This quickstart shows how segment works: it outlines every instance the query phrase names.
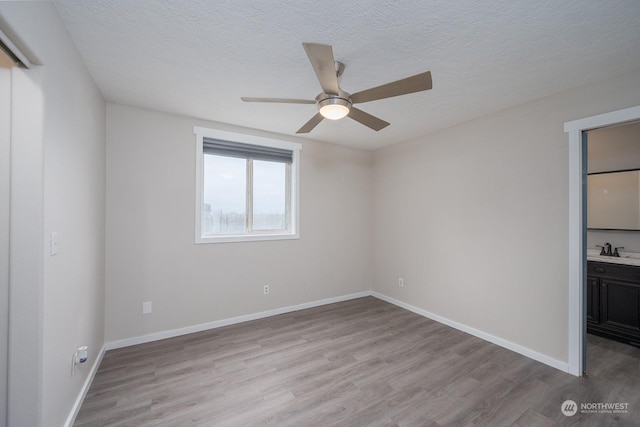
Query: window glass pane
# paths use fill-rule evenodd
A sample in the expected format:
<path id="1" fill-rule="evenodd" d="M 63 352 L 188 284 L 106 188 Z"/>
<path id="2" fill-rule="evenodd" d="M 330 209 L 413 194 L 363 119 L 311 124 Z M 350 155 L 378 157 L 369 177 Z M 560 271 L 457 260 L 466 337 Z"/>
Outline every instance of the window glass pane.
<path id="1" fill-rule="evenodd" d="M 278 162 L 255 160 L 253 162 L 253 230 L 281 230 L 286 229 L 286 164 Z"/>
<path id="2" fill-rule="evenodd" d="M 205 154 L 203 169 L 204 177 L 203 188 L 202 235 L 233 234 L 244 233 L 246 229 L 246 174 L 247 160 L 243 159 Z"/>

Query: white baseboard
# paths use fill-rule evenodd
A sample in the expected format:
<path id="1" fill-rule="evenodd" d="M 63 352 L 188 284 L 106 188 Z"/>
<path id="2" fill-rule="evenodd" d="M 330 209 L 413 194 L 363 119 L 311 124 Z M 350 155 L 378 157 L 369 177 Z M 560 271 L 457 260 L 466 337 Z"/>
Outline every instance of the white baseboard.
<path id="1" fill-rule="evenodd" d="M 107 350 L 115 349 L 159 340 L 221 327 L 254 320 L 310 308 L 349 300 L 368 296 L 372 296 L 370 291 L 366 291 L 357 293 L 324 299 L 265 311 L 201 324 L 160 332 L 105 343 Z"/>
<path id="2" fill-rule="evenodd" d="M 540 362 L 564 372 L 570 373 L 568 363 L 557 360 L 550 357 L 504 339 L 487 333 L 449 319 L 424 310 L 374 291 L 370 295 L 395 305 L 443 324 L 454 328 L 472 335 Z"/>
<path id="3" fill-rule="evenodd" d="M 82 404 L 95 376 L 100 365 L 106 350 L 106 345 L 103 345 L 96 358 L 95 359 L 90 371 L 86 378 L 84 383 L 77 397 L 64 425 L 65 427 L 69 427 L 73 426 L 73 424 Z"/>
<path id="4" fill-rule="evenodd" d="M 520 354 L 537 361 L 565 372 L 570 373 L 568 363 L 553 358 L 528 348 L 469 326 L 416 307 L 374 291 L 362 292 L 315 301 L 226 319 L 165 331 L 105 343 L 106 350 L 116 349 L 207 330 L 277 315 L 310 308 L 349 300 L 363 297 L 372 296 L 425 317 L 467 333 Z"/>

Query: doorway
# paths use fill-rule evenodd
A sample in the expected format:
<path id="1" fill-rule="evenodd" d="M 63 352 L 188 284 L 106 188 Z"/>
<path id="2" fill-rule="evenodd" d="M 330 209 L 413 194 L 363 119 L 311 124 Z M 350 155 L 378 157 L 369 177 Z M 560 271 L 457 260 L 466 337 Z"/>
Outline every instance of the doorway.
<path id="1" fill-rule="evenodd" d="M 584 131 L 586 143 L 587 200 L 586 233 L 587 260 L 586 303 L 587 340 L 589 344 L 586 348 L 586 371 L 593 373 L 592 367 L 616 356 L 616 352 L 633 353 L 633 348 L 625 348 L 630 344 L 640 346 L 640 338 L 636 332 L 638 327 L 638 298 L 640 290 L 637 285 L 640 275 L 636 266 L 640 265 L 640 219 L 640 121 L 637 121 Z"/>
<path id="2" fill-rule="evenodd" d="M 584 291 L 586 280 L 586 242 L 585 199 L 584 194 L 586 182 L 586 146 L 584 135 L 586 131 L 640 120 L 640 106 L 636 106 L 625 109 L 564 123 L 564 129 L 569 138 L 569 254 L 568 347 L 568 357 L 569 373 L 580 377 L 584 374 L 586 366 L 586 323 L 585 304 L 586 296 Z"/>
<path id="3" fill-rule="evenodd" d="M 11 212 L 12 204 L 11 200 L 13 179 L 12 169 L 14 152 L 13 147 L 15 116 L 15 70 L 19 67 L 27 69 L 32 64 L 0 28 L 0 426 L 9 424 L 11 408 L 10 396 L 12 371 L 9 367 L 12 359 L 10 355 L 15 346 L 11 347 L 11 335 L 21 329 L 11 321 L 9 316 L 17 310 L 11 310 L 11 266 L 12 256 L 11 239 L 12 229 Z"/>
<path id="4" fill-rule="evenodd" d="M 9 272 L 10 188 L 10 140 L 11 70 L 14 62 L 0 48 L 0 425 L 6 425 L 6 420 L 8 397 L 8 348 L 9 340 L 8 336 L 9 319 L 8 315 L 9 307 Z"/>

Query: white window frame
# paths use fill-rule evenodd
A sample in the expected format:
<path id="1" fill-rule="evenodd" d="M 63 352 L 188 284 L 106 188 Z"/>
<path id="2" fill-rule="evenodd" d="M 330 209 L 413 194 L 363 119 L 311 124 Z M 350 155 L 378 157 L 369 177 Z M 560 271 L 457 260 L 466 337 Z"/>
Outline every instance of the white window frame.
<path id="1" fill-rule="evenodd" d="M 254 241 L 299 239 L 299 187 L 300 175 L 299 166 L 300 152 L 302 148 L 301 144 L 270 138 L 244 134 L 233 132 L 194 126 L 193 130 L 196 137 L 196 184 L 195 227 L 195 244 L 201 244 L 243 242 Z M 204 160 L 203 145 L 204 137 L 245 144 L 284 149 L 292 151 L 292 161 L 289 168 L 290 174 L 289 186 L 286 197 L 291 201 L 288 205 L 288 230 L 260 231 L 253 231 L 243 234 L 202 236 L 202 223 L 204 180 Z M 248 211 L 246 215 L 251 216 L 252 212 Z"/>

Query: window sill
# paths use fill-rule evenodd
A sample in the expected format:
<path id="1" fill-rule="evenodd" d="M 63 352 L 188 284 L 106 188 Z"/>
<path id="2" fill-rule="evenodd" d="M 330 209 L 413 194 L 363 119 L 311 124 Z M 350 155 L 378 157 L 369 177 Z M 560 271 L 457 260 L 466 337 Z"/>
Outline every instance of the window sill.
<path id="1" fill-rule="evenodd" d="M 207 244 L 228 243 L 245 242 L 266 241 L 299 239 L 299 234 L 255 234 L 233 235 L 227 235 L 200 237 L 196 237 L 196 244 Z"/>

